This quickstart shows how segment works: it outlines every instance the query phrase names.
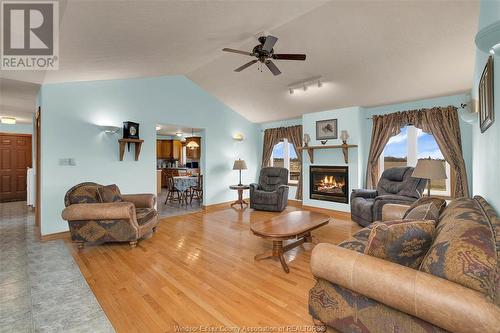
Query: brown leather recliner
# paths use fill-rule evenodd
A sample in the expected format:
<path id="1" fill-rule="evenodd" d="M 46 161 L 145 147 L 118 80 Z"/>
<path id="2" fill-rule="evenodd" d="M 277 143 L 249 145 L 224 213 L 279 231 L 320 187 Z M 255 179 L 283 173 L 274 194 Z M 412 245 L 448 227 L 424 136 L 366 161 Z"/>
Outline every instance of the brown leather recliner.
<path id="1" fill-rule="evenodd" d="M 102 185 L 89 182 L 76 185 L 67 192 L 65 198 L 65 208 L 62 213 L 62 218 L 68 222 L 72 241 L 78 244 L 78 248 L 83 248 L 85 243 L 124 242 L 128 242 L 132 247 L 136 246 L 138 240 L 150 233 L 156 231 L 158 220 L 158 215 L 155 208 L 156 196 L 152 194 L 136 194 L 120 195 L 123 201 L 102 203 L 98 190 Z"/>

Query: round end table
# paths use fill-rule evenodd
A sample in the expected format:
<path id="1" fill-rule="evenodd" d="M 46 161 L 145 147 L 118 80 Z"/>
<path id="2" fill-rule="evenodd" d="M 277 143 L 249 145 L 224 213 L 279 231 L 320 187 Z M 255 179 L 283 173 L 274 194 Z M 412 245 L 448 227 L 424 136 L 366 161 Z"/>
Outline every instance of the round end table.
<path id="1" fill-rule="evenodd" d="M 243 192 L 244 190 L 248 190 L 251 187 L 248 185 L 231 185 L 229 188 L 232 190 L 237 190 L 238 192 L 238 200 L 231 204 L 231 208 L 232 207 L 235 205 L 240 205 L 241 209 L 243 209 L 243 205 L 249 206 L 247 202 L 243 200 Z"/>

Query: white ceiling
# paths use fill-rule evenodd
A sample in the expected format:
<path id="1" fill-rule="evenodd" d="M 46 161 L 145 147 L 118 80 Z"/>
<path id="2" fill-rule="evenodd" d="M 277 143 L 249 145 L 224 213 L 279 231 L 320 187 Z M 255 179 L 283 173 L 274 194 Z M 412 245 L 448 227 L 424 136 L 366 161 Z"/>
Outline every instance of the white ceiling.
<path id="1" fill-rule="evenodd" d="M 18 123 L 32 123 L 32 118 L 35 111 L 36 98 L 40 85 L 33 83 L 7 79 L 0 77 L 0 117 L 15 117 Z"/>
<path id="2" fill-rule="evenodd" d="M 128 78 L 178 74 L 186 76 L 251 121 L 260 122 L 295 117 L 304 113 L 355 105 L 376 105 L 436 96 L 465 91 L 471 88 L 474 58 L 474 35 L 477 28 L 478 2 L 383 1 L 120 1 L 67 1 L 61 5 L 60 70 L 47 72 L 19 71 L 1 71 L 0 77 L 10 79 L 39 83 Z M 274 78 L 265 68 L 259 73 L 256 65 L 238 74 L 232 70 L 250 60 L 242 55 L 222 53 L 221 48 L 228 47 L 249 50 L 257 44 L 255 37 L 262 31 L 268 31 L 279 38 L 274 50 L 279 53 L 307 53 L 307 61 L 276 61 L 283 74 Z M 321 89 L 310 89 L 305 93 L 289 95 L 287 88 L 292 83 L 320 75 L 328 81 Z M 15 88 L 5 88 L 14 81 L 1 80 L 2 97 L 0 112 L 4 112 L 4 100 Z"/>
<path id="3" fill-rule="evenodd" d="M 195 128 L 191 128 L 168 124 L 166 125 L 160 124 L 162 125 L 156 125 L 160 127 L 160 129 L 156 131 L 158 135 L 172 136 L 176 136 L 176 133 L 180 132 L 182 133 L 184 137 L 188 137 L 192 136 L 192 134 L 196 135 L 200 133 L 203 129 Z"/>

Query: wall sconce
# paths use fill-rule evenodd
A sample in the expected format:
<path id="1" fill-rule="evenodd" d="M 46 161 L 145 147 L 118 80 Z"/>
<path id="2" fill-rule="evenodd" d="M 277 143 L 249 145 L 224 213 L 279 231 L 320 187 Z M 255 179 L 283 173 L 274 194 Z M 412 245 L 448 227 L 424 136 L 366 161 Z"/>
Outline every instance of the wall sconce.
<path id="1" fill-rule="evenodd" d="M 466 102 L 461 104 L 459 111 L 461 108 L 461 112 L 459 114 L 461 119 L 467 123 L 471 124 L 475 123 L 478 119 L 478 100 L 473 100 L 470 94 L 466 94 Z"/>
<path id="2" fill-rule="evenodd" d="M 121 128 L 116 126 L 100 126 L 101 130 L 105 132 L 107 134 L 114 134 L 118 132 Z"/>
<path id="3" fill-rule="evenodd" d="M 7 124 L 12 125 L 16 124 L 16 118 L 12 117 L 2 117 L 1 116 L 0 121 L 2 124 Z"/>
<path id="4" fill-rule="evenodd" d="M 244 135 L 241 133 L 237 133 L 233 135 L 233 139 L 236 141 L 240 142 L 244 140 Z"/>

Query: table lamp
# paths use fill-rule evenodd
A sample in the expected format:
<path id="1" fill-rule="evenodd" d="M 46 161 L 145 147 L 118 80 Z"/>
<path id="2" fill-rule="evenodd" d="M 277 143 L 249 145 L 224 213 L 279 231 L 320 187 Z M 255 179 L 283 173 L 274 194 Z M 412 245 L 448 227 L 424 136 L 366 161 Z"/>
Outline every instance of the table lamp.
<path id="1" fill-rule="evenodd" d="M 239 186 L 242 186 L 241 175 L 241 170 L 246 170 L 247 168 L 247 166 L 244 160 L 239 159 L 235 161 L 233 166 L 233 170 L 239 170 Z"/>
<path id="2" fill-rule="evenodd" d="M 417 178 L 423 178 L 428 180 L 428 196 L 430 196 L 431 180 L 438 180 L 447 179 L 444 163 L 442 160 L 434 160 L 429 157 L 428 159 L 419 159 L 415 168 L 412 174 L 412 177 Z"/>

